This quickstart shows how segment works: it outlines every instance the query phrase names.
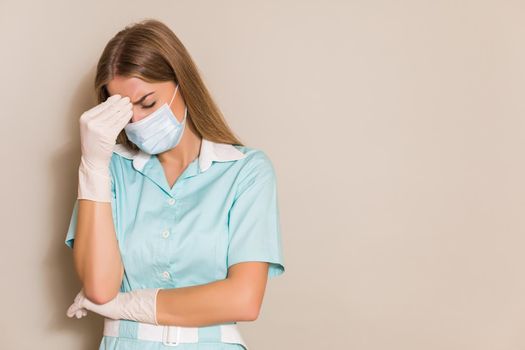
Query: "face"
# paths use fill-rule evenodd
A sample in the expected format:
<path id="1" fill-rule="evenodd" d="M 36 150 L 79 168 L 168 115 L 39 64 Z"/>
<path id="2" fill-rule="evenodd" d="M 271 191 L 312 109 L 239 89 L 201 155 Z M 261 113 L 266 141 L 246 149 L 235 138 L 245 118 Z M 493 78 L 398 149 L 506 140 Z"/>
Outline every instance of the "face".
<path id="1" fill-rule="evenodd" d="M 124 97 L 128 96 L 133 104 L 133 115 L 130 122 L 136 122 L 144 118 L 157 109 L 165 103 L 169 103 L 175 91 L 176 86 L 174 82 L 170 81 L 158 83 L 149 83 L 135 77 L 125 77 L 117 76 L 107 84 L 107 89 L 110 95 L 118 94 Z M 184 107 L 180 101 L 181 99 L 180 91 L 178 91 L 170 107 L 177 117 L 182 115 L 179 109 L 182 107 L 182 112 L 184 112 Z"/>

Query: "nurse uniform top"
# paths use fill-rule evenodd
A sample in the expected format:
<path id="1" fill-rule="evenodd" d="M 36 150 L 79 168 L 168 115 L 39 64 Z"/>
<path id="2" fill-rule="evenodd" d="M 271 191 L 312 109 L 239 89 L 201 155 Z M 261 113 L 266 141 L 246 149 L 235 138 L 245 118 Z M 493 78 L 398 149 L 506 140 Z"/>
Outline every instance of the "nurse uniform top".
<path id="1" fill-rule="evenodd" d="M 170 189 L 158 156 L 132 150 L 121 144 L 115 145 L 110 164 L 112 197 L 111 203 L 116 235 L 125 271 L 120 291 L 125 292 L 145 288 L 176 288 L 204 284 L 226 278 L 228 267 L 239 262 L 250 261 L 269 262 L 268 278 L 284 273 L 284 263 L 280 228 L 275 171 L 270 160 L 263 151 L 245 146 L 218 143 L 202 138 L 199 156 L 190 163 Z M 121 349 L 169 349 L 161 343 L 137 339 L 137 322 L 129 320 L 120 320 L 118 336 L 103 336 L 98 350 Z M 198 328 L 199 343 L 179 343 L 177 349 L 245 349 L 238 343 L 220 343 L 220 329 L 218 324 Z M 65 243 L 69 248 L 73 247 L 77 220 L 78 198 L 74 205 Z"/>

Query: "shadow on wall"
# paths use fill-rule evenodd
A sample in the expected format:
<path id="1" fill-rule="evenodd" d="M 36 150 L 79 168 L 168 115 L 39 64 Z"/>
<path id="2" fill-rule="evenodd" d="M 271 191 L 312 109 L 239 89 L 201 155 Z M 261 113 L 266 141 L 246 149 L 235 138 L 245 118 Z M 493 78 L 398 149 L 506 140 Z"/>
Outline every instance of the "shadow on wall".
<path id="1" fill-rule="evenodd" d="M 77 90 L 70 101 L 69 112 L 60 118 L 67 127 L 70 142 L 64 143 L 63 147 L 57 150 L 53 156 L 49 171 L 55 180 L 52 199 L 48 207 L 52 230 L 52 239 L 55 244 L 50 245 L 51 249 L 45 256 L 45 261 L 43 262 L 45 293 L 47 293 L 46 300 L 50 300 L 54 304 L 49 308 L 55 311 L 48 319 L 44 330 L 53 333 L 68 332 L 72 338 L 78 339 L 76 349 L 83 350 L 98 349 L 102 337 L 103 323 L 103 316 L 90 312 L 83 319 L 67 318 L 66 311 L 80 290 L 81 285 L 74 268 L 72 250 L 66 246 L 64 242 L 77 193 L 78 175 L 78 169 L 80 158 L 79 119 L 82 113 L 97 104 L 93 86 L 96 66 L 93 66 L 89 72 L 80 80 Z"/>

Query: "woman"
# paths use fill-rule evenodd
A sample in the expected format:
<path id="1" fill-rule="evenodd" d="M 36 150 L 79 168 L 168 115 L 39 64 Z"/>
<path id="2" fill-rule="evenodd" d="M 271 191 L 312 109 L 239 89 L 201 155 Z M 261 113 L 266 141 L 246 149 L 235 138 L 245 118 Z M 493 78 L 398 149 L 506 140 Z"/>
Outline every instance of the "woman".
<path id="1" fill-rule="evenodd" d="M 177 345 L 179 349 L 248 349 L 236 326 L 236 321 L 252 321 L 257 318 L 262 304 L 267 278 L 284 273 L 275 173 L 271 162 L 263 151 L 243 145 L 233 134 L 204 84 L 188 52 L 173 32 L 160 21 L 149 19 L 125 28 L 109 41 L 98 63 L 95 84 L 99 103 L 80 117 L 81 147 L 78 192 L 65 242 L 73 251 L 75 268 L 83 287 L 67 311 L 68 316 L 80 318 L 89 310 L 104 316 L 104 333 L 99 349 L 165 349 L 165 345 Z"/>

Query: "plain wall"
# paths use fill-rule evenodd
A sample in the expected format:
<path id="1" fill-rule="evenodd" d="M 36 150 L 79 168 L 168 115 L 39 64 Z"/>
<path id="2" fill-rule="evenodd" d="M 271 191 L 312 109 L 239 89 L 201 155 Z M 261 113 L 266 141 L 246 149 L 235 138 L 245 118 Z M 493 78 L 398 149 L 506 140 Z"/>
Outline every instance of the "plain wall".
<path id="1" fill-rule="evenodd" d="M 78 120 L 82 112 L 94 106 L 93 82 L 96 63 L 107 41 L 128 23 L 154 17 L 168 24 L 185 44 L 232 128 L 247 145 L 265 150 L 274 163 L 277 172 L 286 273 L 269 282 L 261 315 L 255 322 L 238 323 L 251 349 L 466 350 L 525 349 L 525 172 L 524 151 L 525 5 L 524 1 L 334 1 L 94 1 L 86 2 L 1 0 L 0 5 L 1 123 L 0 132 L 2 212 L 0 349 L 97 349 L 104 323 L 96 313 L 77 321 L 64 315 L 80 287 L 74 272 L 71 251 L 63 243 L 76 193 L 80 152 Z"/>

